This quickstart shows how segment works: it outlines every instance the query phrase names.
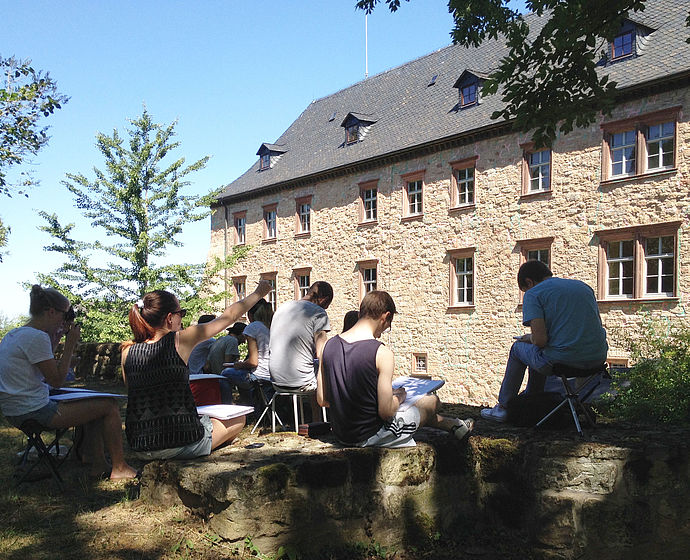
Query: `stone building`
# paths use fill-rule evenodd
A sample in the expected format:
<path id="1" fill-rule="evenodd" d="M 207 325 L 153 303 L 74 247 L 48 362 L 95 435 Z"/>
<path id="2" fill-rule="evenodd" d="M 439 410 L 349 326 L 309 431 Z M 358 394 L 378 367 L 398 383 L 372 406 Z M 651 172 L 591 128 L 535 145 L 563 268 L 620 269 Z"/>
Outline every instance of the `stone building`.
<path id="1" fill-rule="evenodd" d="M 357 308 L 365 291 L 374 288 L 390 291 L 400 311 L 385 339 L 396 355 L 396 374 L 424 372 L 447 380 L 440 397 L 477 404 L 494 402 L 512 337 L 526 331 L 521 324 L 521 296 L 516 284 L 516 272 L 524 259 L 545 259 L 556 275 L 584 280 L 597 292 L 602 319 L 609 333 L 612 360 L 625 361 L 624 335 L 636 333 L 649 316 L 669 322 L 683 320 L 690 289 L 690 191 L 690 128 L 686 104 L 690 102 L 690 31 L 684 26 L 688 3 L 678 0 L 651 0 L 643 13 L 631 15 L 614 42 L 602 51 L 601 69 L 619 84 L 619 102 L 612 115 L 555 140 L 550 149 L 536 150 L 526 134 L 511 131 L 510 123 L 492 121 L 489 116 L 503 105 L 499 95 L 482 97 L 482 84 L 506 48 L 492 40 L 475 49 L 452 45 L 312 102 L 276 141 L 259 146 L 257 163 L 225 188 L 213 209 L 211 256 L 231 255 L 236 246 L 250 249 L 221 279 L 237 297 L 263 276 L 275 281 L 274 304 L 296 298 L 313 280 L 329 280 L 337 294 L 329 311 L 334 333 L 339 333 L 345 311 Z M 529 15 L 530 25 L 539 25 L 538 16 Z"/>

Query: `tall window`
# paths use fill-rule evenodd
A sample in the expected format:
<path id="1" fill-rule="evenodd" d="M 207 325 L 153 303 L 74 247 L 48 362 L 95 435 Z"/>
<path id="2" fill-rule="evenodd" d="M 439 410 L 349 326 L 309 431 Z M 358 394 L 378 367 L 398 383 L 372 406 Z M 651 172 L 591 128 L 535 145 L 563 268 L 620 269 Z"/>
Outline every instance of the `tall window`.
<path id="1" fill-rule="evenodd" d="M 378 289 L 378 261 L 376 260 L 358 261 L 359 272 L 360 294 L 360 301 L 368 293 L 374 290 Z"/>
<path id="2" fill-rule="evenodd" d="M 451 208 L 474 205 L 475 201 L 475 166 L 478 156 L 456 161 L 450 163 L 452 168 L 451 187 Z"/>
<path id="3" fill-rule="evenodd" d="M 260 170 L 265 170 L 270 168 L 270 153 L 264 153 L 264 154 L 260 156 Z"/>
<path id="4" fill-rule="evenodd" d="M 610 297 L 618 297 L 629 298 L 633 297 L 634 251 L 634 241 L 632 240 L 613 241 L 608 244 L 607 258 L 608 280 L 608 290 L 607 295 Z"/>
<path id="5" fill-rule="evenodd" d="M 246 212 L 241 212 L 233 214 L 234 218 L 235 242 L 236 245 L 242 245 L 246 243 Z"/>
<path id="6" fill-rule="evenodd" d="M 551 149 L 545 149 L 537 151 L 529 150 L 525 152 L 525 167 L 527 172 L 527 176 L 523 181 L 523 194 L 542 192 L 550 190 L 551 184 Z"/>
<path id="7" fill-rule="evenodd" d="M 602 151 L 602 180 L 604 181 L 675 169 L 677 159 L 676 124 L 680 107 L 668 109 L 627 119 L 603 124 L 604 137 Z"/>
<path id="8" fill-rule="evenodd" d="M 295 216 L 296 230 L 296 235 L 305 235 L 310 233 L 311 229 L 311 202 L 312 198 L 311 196 L 296 198 L 296 212 Z"/>
<path id="9" fill-rule="evenodd" d="M 233 290 L 234 288 L 235 301 L 243 300 L 246 296 L 246 277 L 242 276 L 243 277 L 237 277 L 233 278 Z"/>
<path id="10" fill-rule="evenodd" d="M 676 293 L 677 261 L 677 232 L 681 222 L 669 222 L 665 223 L 595 232 L 600 239 L 598 297 L 602 299 L 634 299 L 674 297 Z"/>
<path id="11" fill-rule="evenodd" d="M 264 207 L 264 240 L 272 240 L 276 239 L 277 235 L 277 205 L 272 205 Z"/>
<path id="12" fill-rule="evenodd" d="M 362 209 L 360 220 L 362 222 L 373 222 L 377 221 L 377 188 L 375 185 L 368 188 L 362 188 L 360 192 L 361 200 L 361 211 Z"/>
<path id="13" fill-rule="evenodd" d="M 635 173 L 636 169 L 636 137 L 637 135 L 635 130 L 629 130 L 612 134 L 610 139 L 611 159 L 611 175 L 615 176 L 630 175 Z"/>
<path id="14" fill-rule="evenodd" d="M 423 196 L 424 170 L 420 170 L 409 174 L 402 175 L 403 187 L 403 217 L 418 217 L 423 215 Z"/>
<path id="15" fill-rule="evenodd" d="M 270 304 L 273 311 L 277 310 L 276 309 L 277 301 L 276 279 L 277 273 L 273 272 L 268 273 L 263 273 L 260 275 L 262 280 L 266 280 L 271 285 L 271 289 L 269 293 L 265 296 L 266 301 Z"/>
<path id="16" fill-rule="evenodd" d="M 293 270 L 294 283 L 295 289 L 295 299 L 300 299 L 304 297 L 308 291 L 311 284 L 310 278 L 311 268 L 302 268 Z"/>
<path id="17" fill-rule="evenodd" d="M 475 277 L 474 249 L 453 250 L 449 252 L 450 258 L 450 307 L 465 307 L 474 305 L 475 287 Z"/>

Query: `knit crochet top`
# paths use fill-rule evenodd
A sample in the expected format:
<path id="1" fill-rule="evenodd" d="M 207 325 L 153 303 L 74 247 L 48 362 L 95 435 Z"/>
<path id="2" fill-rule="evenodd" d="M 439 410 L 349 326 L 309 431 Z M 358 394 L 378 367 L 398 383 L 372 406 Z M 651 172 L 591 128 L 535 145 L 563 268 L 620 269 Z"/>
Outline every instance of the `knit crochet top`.
<path id="1" fill-rule="evenodd" d="M 124 366 L 128 388 L 128 400 L 125 423 L 127 440 L 131 448 L 136 451 L 152 451 L 180 447 L 200 440 L 204 435 L 204 429 L 200 422 L 193 396 L 189 384 L 189 369 L 177 352 L 175 345 L 175 333 L 171 332 L 154 343 L 137 343 L 130 347 Z"/>

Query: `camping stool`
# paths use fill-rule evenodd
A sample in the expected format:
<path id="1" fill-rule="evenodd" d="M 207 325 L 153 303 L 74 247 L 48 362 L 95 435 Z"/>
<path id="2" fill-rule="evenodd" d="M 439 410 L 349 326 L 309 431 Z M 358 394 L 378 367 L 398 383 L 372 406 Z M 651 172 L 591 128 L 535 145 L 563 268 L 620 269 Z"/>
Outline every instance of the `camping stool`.
<path id="1" fill-rule="evenodd" d="M 19 428 L 28 438 L 27 445 L 18 463 L 18 467 L 27 467 L 30 451 L 35 448 L 37 455 L 37 460 L 26 469 L 16 483 L 17 486 L 26 481 L 31 473 L 38 464 L 43 463 L 47 465 L 52 477 L 57 483 L 60 490 L 63 490 L 63 481 L 58 469 L 69 454 L 69 450 L 63 457 L 60 457 L 60 449 L 59 440 L 67 432 L 67 428 L 58 429 L 45 427 L 35 420 L 25 420 Z M 54 431 L 55 436 L 52 442 L 47 447 L 43 439 L 41 433 Z M 55 455 L 52 453 L 55 449 Z"/>
<path id="2" fill-rule="evenodd" d="M 584 437 L 578 414 L 578 408 L 591 427 L 596 423 L 590 412 L 583 403 L 592 393 L 601 382 L 601 377 L 607 375 L 607 365 L 605 362 L 593 368 L 583 369 L 560 363 L 554 363 L 551 375 L 559 377 L 563 385 L 565 392 L 563 400 L 543 418 L 535 426 L 540 427 L 565 404 L 569 405 L 576 428 L 580 436 Z M 569 378 L 574 378 L 578 381 L 577 388 L 573 388 L 568 381 Z M 597 383 L 591 383 L 596 379 Z"/>
<path id="3" fill-rule="evenodd" d="M 272 423 L 272 432 L 275 433 L 275 422 L 277 418 L 282 427 L 284 425 L 275 411 L 277 397 L 292 397 L 293 405 L 294 421 L 295 433 L 299 428 L 298 403 L 299 400 L 299 412 L 304 419 L 303 402 L 303 398 L 311 398 L 315 393 L 315 389 L 304 391 L 297 388 L 290 388 L 272 384 L 275 391 L 270 401 L 268 402 L 253 429 L 251 433 L 253 433 L 259 425 L 269 408 L 271 409 Z M 323 420 L 327 421 L 325 409 L 322 406 L 322 412 Z"/>

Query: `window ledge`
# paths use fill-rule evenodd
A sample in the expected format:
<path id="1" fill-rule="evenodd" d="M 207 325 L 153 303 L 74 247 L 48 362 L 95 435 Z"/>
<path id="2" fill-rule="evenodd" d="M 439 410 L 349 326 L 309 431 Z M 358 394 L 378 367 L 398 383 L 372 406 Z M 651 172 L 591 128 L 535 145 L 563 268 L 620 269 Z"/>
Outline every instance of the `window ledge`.
<path id="1" fill-rule="evenodd" d="M 633 304 L 656 303 L 668 303 L 666 302 L 676 303 L 681 300 L 678 296 L 662 296 L 658 297 L 629 298 L 625 299 L 598 299 L 597 304 Z"/>
<path id="2" fill-rule="evenodd" d="M 238 247 L 242 247 L 246 245 L 246 242 L 238 242 L 233 244 L 235 245 L 233 246 Z"/>
<path id="3" fill-rule="evenodd" d="M 308 238 L 311 236 L 311 232 L 310 231 L 308 232 L 295 233 L 294 237 L 297 239 L 304 238 Z"/>
<path id="4" fill-rule="evenodd" d="M 623 184 L 642 179 L 668 176 L 675 175 L 678 170 L 677 166 L 673 168 L 654 171 L 639 174 L 622 176 L 600 181 L 600 186 L 604 187 L 609 186 L 614 186 L 619 184 Z"/>
<path id="5" fill-rule="evenodd" d="M 547 190 L 543 190 L 526 193 L 522 193 L 519 198 L 522 200 L 529 200 L 542 197 L 551 196 L 553 190 L 549 189 Z"/>
<path id="6" fill-rule="evenodd" d="M 372 227 L 378 225 L 378 220 L 369 220 L 367 221 L 361 221 L 356 225 L 359 227 Z"/>
<path id="7" fill-rule="evenodd" d="M 476 205 L 475 203 L 472 203 L 468 204 L 464 204 L 450 207 L 449 210 L 450 213 L 458 213 L 475 210 L 476 209 Z"/>
<path id="8" fill-rule="evenodd" d="M 401 217 L 401 222 L 421 221 L 425 215 L 422 213 L 418 214 L 411 215 Z"/>
<path id="9" fill-rule="evenodd" d="M 262 244 L 273 244 L 277 242 L 277 238 L 268 238 L 262 240 Z"/>
<path id="10" fill-rule="evenodd" d="M 468 304 L 464 305 L 451 305 L 447 307 L 447 311 L 451 313 L 455 312 L 470 311 L 474 311 L 475 307 L 475 304 Z"/>

